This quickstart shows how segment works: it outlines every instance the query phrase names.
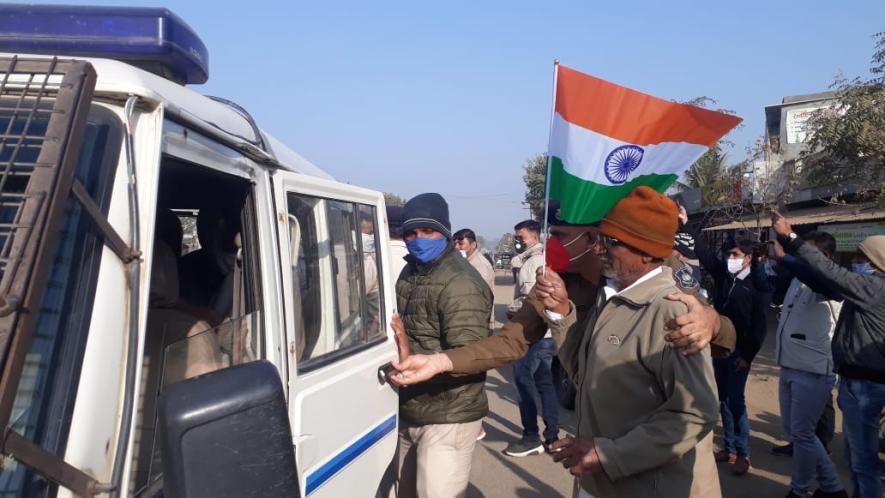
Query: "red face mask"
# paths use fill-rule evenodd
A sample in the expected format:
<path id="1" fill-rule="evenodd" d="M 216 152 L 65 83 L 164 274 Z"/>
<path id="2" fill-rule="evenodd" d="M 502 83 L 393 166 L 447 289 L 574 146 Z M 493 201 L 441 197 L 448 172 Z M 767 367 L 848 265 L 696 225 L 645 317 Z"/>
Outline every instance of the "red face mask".
<path id="1" fill-rule="evenodd" d="M 557 273 L 563 273 L 567 271 L 570 263 L 570 256 L 562 242 L 554 237 L 549 237 L 547 240 L 545 253 L 547 266 Z"/>

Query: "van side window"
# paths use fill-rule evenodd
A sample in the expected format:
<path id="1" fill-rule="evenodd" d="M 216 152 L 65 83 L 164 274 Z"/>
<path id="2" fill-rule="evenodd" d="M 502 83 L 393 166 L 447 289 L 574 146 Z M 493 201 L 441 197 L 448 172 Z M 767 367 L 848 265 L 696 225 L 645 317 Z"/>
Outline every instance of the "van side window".
<path id="1" fill-rule="evenodd" d="M 368 317 L 366 333 L 368 342 L 384 337 L 386 333 L 383 320 L 381 291 L 383 287 L 380 278 L 382 274 L 381 261 L 377 248 L 380 243 L 376 229 L 377 215 L 374 207 L 365 205 L 358 205 L 359 213 L 363 255 L 363 275 L 365 286 Z"/>
<path id="2" fill-rule="evenodd" d="M 353 204 L 335 201 L 327 201 L 328 225 L 332 247 L 332 266 L 335 279 L 337 322 L 335 349 L 344 348 L 361 343 L 363 328 L 361 307 L 364 291 L 361 286 L 359 251 L 357 244 L 358 233 L 355 221 L 355 210 Z"/>
<path id="3" fill-rule="evenodd" d="M 383 321 L 383 301 L 379 277 L 382 273 L 381 262 L 377 255 L 377 214 L 373 206 L 289 193 L 288 200 L 290 256 L 292 271 L 294 309 L 296 320 L 296 353 L 299 371 L 309 370 L 373 343 L 384 340 L 386 336 Z"/>

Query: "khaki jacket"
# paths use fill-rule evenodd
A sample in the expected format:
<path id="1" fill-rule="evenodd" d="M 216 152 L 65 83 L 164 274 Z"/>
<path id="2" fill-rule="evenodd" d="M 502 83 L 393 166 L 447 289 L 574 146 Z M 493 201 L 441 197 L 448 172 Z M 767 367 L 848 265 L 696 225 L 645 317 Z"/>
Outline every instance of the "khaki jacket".
<path id="1" fill-rule="evenodd" d="M 477 271 L 492 291 L 494 292 L 495 286 L 495 272 L 491 264 L 482 253 L 478 246 L 477 249 L 466 259 Z"/>
<path id="2" fill-rule="evenodd" d="M 479 247 L 466 259 L 477 271 L 493 293 L 495 288 L 495 271 L 491 264 L 482 253 Z M 492 312 L 489 324 L 489 329 L 494 329 L 496 324 L 494 314 Z"/>
<path id="3" fill-rule="evenodd" d="M 593 437 L 604 472 L 584 475 L 580 480 L 582 488 L 597 498 L 672 497 L 717 498 L 721 496 L 717 470 L 713 459 L 712 430 L 718 418 L 718 404 L 709 348 L 689 358 L 670 348 L 664 339 L 667 322 L 686 310 L 682 303 L 666 300 L 663 296 L 676 291 L 671 270 L 663 267 L 661 273 L 606 301 L 604 292 L 600 289 L 594 306 L 583 323 L 578 323 L 573 303 L 571 313 L 559 322 L 550 324 L 562 364 L 577 385 L 576 415 L 579 437 Z"/>

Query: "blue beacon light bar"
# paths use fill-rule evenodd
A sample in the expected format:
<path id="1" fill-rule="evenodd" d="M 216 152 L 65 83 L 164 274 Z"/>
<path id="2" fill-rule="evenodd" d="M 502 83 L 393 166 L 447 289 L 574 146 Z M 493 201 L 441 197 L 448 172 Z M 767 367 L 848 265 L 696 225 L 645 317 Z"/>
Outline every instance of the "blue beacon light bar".
<path id="1" fill-rule="evenodd" d="M 55 55 L 61 57 L 93 57 L 119 60 L 182 84 L 199 84 L 208 81 L 208 50 L 200 38 L 180 17 L 163 8 L 75 6 L 51 5 L 20 5 L 0 4 L 0 52 Z"/>

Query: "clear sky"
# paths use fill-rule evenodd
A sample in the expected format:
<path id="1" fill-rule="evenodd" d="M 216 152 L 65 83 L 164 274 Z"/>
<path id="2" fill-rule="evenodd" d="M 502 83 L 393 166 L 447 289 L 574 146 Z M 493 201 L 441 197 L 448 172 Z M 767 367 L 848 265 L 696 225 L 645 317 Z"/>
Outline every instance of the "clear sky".
<path id="1" fill-rule="evenodd" d="M 110 2 L 90 1 L 94 4 L 160 5 L 174 10 L 200 34 L 210 51 L 210 81 L 195 90 L 232 99 L 250 111 L 261 126 L 339 180 L 408 197 L 433 190 L 449 200 L 453 229 L 469 227 L 494 240 L 528 215 L 523 206 L 522 164 L 528 157 L 546 150 L 551 101 L 552 61 L 558 57 L 565 65 L 663 98 L 683 100 L 706 94 L 744 118 L 744 126 L 730 135 L 738 145 L 730 155 L 731 163 L 744 158 L 744 148 L 763 132 L 763 107 L 786 96 L 826 90 L 839 70 L 849 76 L 866 75 L 872 50 L 872 34 L 885 29 L 885 0 L 855 0 L 629 1 L 418 1 L 232 1 L 214 0 Z"/>

